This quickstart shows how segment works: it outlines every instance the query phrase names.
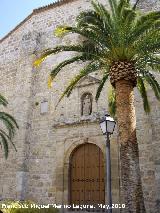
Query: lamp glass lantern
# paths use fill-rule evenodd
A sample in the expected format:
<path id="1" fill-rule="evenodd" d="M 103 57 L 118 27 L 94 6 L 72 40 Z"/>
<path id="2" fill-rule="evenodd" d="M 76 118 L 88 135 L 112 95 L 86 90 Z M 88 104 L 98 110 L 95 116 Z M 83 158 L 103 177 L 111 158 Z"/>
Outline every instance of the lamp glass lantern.
<path id="1" fill-rule="evenodd" d="M 104 135 L 109 134 L 113 134 L 116 122 L 114 120 L 109 114 L 106 114 L 104 118 L 100 121 L 100 126 L 102 131 Z"/>

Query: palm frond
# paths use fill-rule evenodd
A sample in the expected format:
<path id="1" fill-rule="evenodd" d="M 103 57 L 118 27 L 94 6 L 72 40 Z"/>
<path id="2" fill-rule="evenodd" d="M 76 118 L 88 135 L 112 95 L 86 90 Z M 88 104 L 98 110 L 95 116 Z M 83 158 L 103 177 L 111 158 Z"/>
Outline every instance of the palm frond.
<path id="1" fill-rule="evenodd" d="M 137 12 L 136 11 L 132 9 L 128 6 L 129 7 L 124 7 L 124 8 L 121 15 L 120 16 L 119 21 L 120 19 L 120 26 L 121 26 L 120 30 L 122 34 L 122 37 L 124 37 L 124 43 L 125 41 L 124 45 L 125 43 L 127 49 L 128 45 L 128 35 L 129 35 L 131 30 L 132 30 L 137 16 Z"/>
<path id="2" fill-rule="evenodd" d="M 83 29 L 75 28 L 77 27 L 72 27 L 70 30 L 70 32 L 78 34 L 86 38 L 87 39 L 89 40 L 87 41 L 95 42 L 93 43 L 101 47 L 102 48 L 103 48 L 105 44 L 107 48 L 107 43 L 105 42 L 104 44 L 104 36 L 103 34 L 98 32 L 97 30 L 93 29 L 92 30 L 90 25 L 89 27 L 84 27 Z"/>
<path id="3" fill-rule="evenodd" d="M 90 10 L 86 11 L 84 11 L 79 14 L 76 19 L 77 23 L 77 27 L 79 28 L 93 26 L 97 27 L 101 32 L 104 32 L 104 24 L 102 19 L 99 14 L 94 11 Z"/>
<path id="4" fill-rule="evenodd" d="M 116 1 L 110 0 L 110 5 L 112 9 L 113 7 L 113 13 L 111 13 L 106 9 L 104 5 L 96 2 L 94 2 L 93 6 L 96 12 L 99 14 L 103 21 L 105 31 L 107 32 L 106 45 L 108 44 L 108 47 L 112 49 L 113 50 L 117 44 L 119 44 L 120 35 L 119 34 L 119 19 L 118 14 L 116 18 L 116 15 L 117 5 Z"/>
<path id="5" fill-rule="evenodd" d="M 137 52 L 142 52 L 143 56 L 144 55 L 149 52 L 151 53 L 152 52 L 154 53 L 157 47 L 158 49 L 159 47 L 160 32 L 159 29 L 155 29 L 151 30 L 151 29 L 141 35 L 136 41 L 134 44 L 134 48 L 135 48 Z"/>
<path id="6" fill-rule="evenodd" d="M 63 26 L 59 26 L 55 29 L 54 34 L 56 37 L 62 37 L 68 33 L 69 31 L 68 26 L 67 26 L 61 25 Z"/>
<path id="7" fill-rule="evenodd" d="M 146 113 L 149 113 L 150 111 L 150 106 L 148 100 L 146 88 L 142 78 L 139 76 L 137 80 L 137 87 L 141 95 L 143 102 L 143 106 Z"/>
<path id="8" fill-rule="evenodd" d="M 135 4 L 134 4 L 132 9 L 135 10 L 140 0 L 136 0 Z"/>
<path id="9" fill-rule="evenodd" d="M 46 58 L 54 54 L 57 54 L 64 51 L 79 52 L 84 52 L 84 47 L 81 45 L 68 45 L 70 46 L 59 45 L 52 49 L 48 49 L 43 52 L 39 58 L 34 61 L 34 66 L 36 67 L 40 65 Z"/>
<path id="10" fill-rule="evenodd" d="M 137 21 L 133 29 L 128 36 L 128 40 L 130 41 L 130 44 L 132 44 L 141 36 L 149 30 L 151 29 L 151 30 L 157 26 L 157 22 L 159 22 L 160 16 L 160 11 L 154 11 L 140 17 Z"/>
<path id="11" fill-rule="evenodd" d="M 109 76 L 109 72 L 107 71 L 106 71 L 103 76 L 102 80 L 101 80 L 96 93 L 95 99 L 97 102 L 99 98 L 105 83 L 107 80 Z"/>
<path id="12" fill-rule="evenodd" d="M 148 62 L 149 67 L 150 66 L 152 70 L 159 72 L 160 72 L 160 62 L 157 60 L 153 61 L 153 60 L 149 61 Z"/>
<path id="13" fill-rule="evenodd" d="M 145 37 L 143 41 L 143 42 L 140 43 L 138 48 L 140 53 L 142 52 L 143 55 L 147 55 L 148 53 L 152 54 L 150 53 L 156 53 L 160 48 L 160 41 L 159 43 L 160 37 L 160 31 L 157 35 L 156 31 L 155 34 L 150 40 L 149 38 L 145 40 Z"/>
<path id="14" fill-rule="evenodd" d="M 92 1 L 92 5 L 95 10 L 95 11 L 99 16 L 99 18 L 100 16 L 103 24 L 105 22 L 110 29 L 112 28 L 112 24 L 113 24 L 111 17 L 111 15 L 107 9 L 101 4 L 97 2 Z"/>
<path id="15" fill-rule="evenodd" d="M 116 112 L 116 97 L 115 92 L 113 87 L 112 87 L 109 92 L 108 97 L 108 107 L 110 115 L 115 118 Z"/>
<path id="16" fill-rule="evenodd" d="M 15 145 L 12 140 L 13 138 L 4 131 L 5 130 L 0 129 L 0 133 L 6 138 L 7 143 L 10 142 L 14 148 L 17 153 L 17 150 L 15 146 Z"/>
<path id="17" fill-rule="evenodd" d="M 81 56 L 76 56 L 70 59 L 64 61 L 60 63 L 52 70 L 50 74 L 51 80 L 52 80 L 56 77 L 59 72 L 60 70 L 61 72 L 61 69 L 67 65 L 71 64 L 77 61 L 84 60 L 85 60 L 86 56 L 80 55 Z"/>
<path id="18" fill-rule="evenodd" d="M 9 150 L 8 147 L 8 142 L 6 136 L 2 133 L 0 131 L 0 143 L 4 149 L 5 157 L 7 160 Z"/>
<path id="19" fill-rule="evenodd" d="M 15 119 L 9 114 L 4 112 L 0 112 L 0 121 L 3 122 L 4 125 L 7 129 L 10 137 L 13 138 L 13 137 L 15 133 L 16 128 L 19 128 L 17 123 Z"/>
<path id="20" fill-rule="evenodd" d="M 148 72 L 144 77 L 144 78 L 151 87 L 153 90 L 157 99 L 160 100 L 160 86 L 155 78 L 152 74 L 153 73 Z"/>
<path id="21" fill-rule="evenodd" d="M 118 2 L 117 9 L 117 14 L 120 18 L 122 14 L 122 12 L 127 3 L 127 1 L 125 0 L 121 0 Z"/>
<path id="22" fill-rule="evenodd" d="M 116 16 L 117 8 L 117 4 L 116 0 L 109 0 L 109 4 L 111 8 L 111 13 L 112 11 L 113 18 L 118 18 Z"/>
<path id="23" fill-rule="evenodd" d="M 94 61 L 91 62 L 82 69 L 79 73 L 79 74 L 74 77 L 66 88 L 64 92 L 62 94 L 56 106 L 57 107 L 60 102 L 63 98 L 65 96 L 69 97 L 72 91 L 80 80 L 84 77 L 91 73 L 96 71 L 102 68 L 103 66 L 103 64 L 98 61 L 96 61 L 92 62 Z"/>
<path id="24" fill-rule="evenodd" d="M 8 103 L 6 99 L 1 95 L 0 96 L 0 105 L 7 106 Z"/>
<path id="25" fill-rule="evenodd" d="M 0 112 L 0 122 L 3 124 L 1 128 L 0 129 L 0 142 L 1 148 L 5 149 L 4 150 L 5 156 L 6 159 L 8 156 L 9 149 L 8 146 L 8 142 L 10 142 L 13 146 L 16 151 L 17 151 L 15 146 L 12 140 L 15 134 L 16 128 L 19 128 L 17 123 L 15 119 L 9 114 L 5 112 Z M 6 107 L 8 104 L 7 100 L 1 95 L 0 96 L 0 104 Z"/>

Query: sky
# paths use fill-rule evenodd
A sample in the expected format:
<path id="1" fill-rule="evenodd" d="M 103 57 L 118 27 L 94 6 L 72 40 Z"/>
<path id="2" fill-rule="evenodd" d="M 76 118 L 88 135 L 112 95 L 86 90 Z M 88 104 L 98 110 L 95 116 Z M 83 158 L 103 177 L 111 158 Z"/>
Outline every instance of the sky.
<path id="1" fill-rule="evenodd" d="M 30 14 L 32 13 L 33 9 L 35 9 L 39 7 L 47 5 L 56 1 L 57 0 L 0 0 L 0 39 L 2 38 L 15 27 L 22 21 Z"/>

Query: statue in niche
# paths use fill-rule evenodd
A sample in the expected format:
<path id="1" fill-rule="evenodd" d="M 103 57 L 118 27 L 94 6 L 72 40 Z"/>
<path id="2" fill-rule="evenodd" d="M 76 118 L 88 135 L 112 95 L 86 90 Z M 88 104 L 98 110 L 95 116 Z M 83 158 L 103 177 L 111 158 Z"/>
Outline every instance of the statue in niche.
<path id="1" fill-rule="evenodd" d="M 91 115 L 92 111 L 92 95 L 88 93 L 86 95 L 85 93 L 82 97 L 82 108 L 81 112 L 82 116 L 85 115 L 85 116 L 90 115 Z"/>

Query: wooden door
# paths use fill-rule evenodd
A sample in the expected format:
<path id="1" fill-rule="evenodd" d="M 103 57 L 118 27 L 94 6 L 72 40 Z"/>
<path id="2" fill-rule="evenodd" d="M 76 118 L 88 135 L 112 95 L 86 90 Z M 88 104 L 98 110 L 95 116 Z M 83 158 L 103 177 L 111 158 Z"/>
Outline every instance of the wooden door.
<path id="1" fill-rule="evenodd" d="M 71 204 L 104 204 L 105 202 L 105 194 L 104 175 L 104 171 L 103 154 L 99 147 L 93 144 L 89 144 L 82 145 L 77 148 L 73 153 L 70 164 L 70 198 Z"/>

